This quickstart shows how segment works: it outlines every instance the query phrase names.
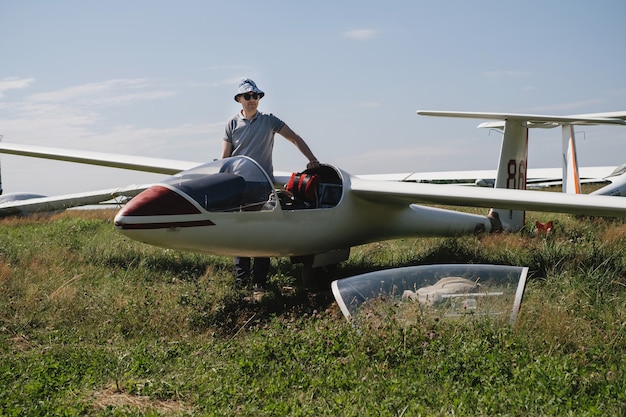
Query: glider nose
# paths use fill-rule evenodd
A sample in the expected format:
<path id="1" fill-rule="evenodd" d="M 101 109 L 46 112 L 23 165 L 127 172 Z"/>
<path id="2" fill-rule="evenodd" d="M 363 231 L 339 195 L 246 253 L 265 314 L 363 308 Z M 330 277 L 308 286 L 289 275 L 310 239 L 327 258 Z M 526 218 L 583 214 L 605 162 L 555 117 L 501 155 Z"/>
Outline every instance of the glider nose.
<path id="1" fill-rule="evenodd" d="M 200 214 L 200 210 L 184 197 L 172 189 L 161 185 L 155 185 L 142 192 L 133 198 L 120 211 L 116 216 L 114 222 L 116 228 L 124 230 L 131 229 L 147 229 L 168 227 L 164 225 L 171 223 L 172 217 L 170 216 L 194 215 Z"/>

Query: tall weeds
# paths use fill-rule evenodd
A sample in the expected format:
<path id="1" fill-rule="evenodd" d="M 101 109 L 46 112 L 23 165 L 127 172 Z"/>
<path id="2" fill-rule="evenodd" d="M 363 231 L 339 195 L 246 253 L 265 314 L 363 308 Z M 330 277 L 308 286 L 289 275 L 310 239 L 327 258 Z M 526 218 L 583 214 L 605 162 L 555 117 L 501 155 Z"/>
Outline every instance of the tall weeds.
<path id="1" fill-rule="evenodd" d="M 473 237 L 393 240 L 353 248 L 351 259 L 326 273 L 333 279 L 384 268 L 434 263 L 492 263 L 530 266 L 530 279 L 515 329 L 478 318 L 454 321 L 424 316 L 390 305 L 361 320 L 358 328 L 345 320 L 328 292 L 308 293 L 297 285 L 300 269 L 281 258 L 272 262 L 271 295 L 259 302 L 251 298 L 248 290 L 235 287 L 231 259 L 159 249 L 128 240 L 116 233 L 111 224 L 112 212 L 75 211 L 48 218 L 0 220 L 0 387 L 0 415 L 452 415 L 623 415 L 626 411 L 626 312 L 626 224 L 620 220 L 589 219 L 529 213 L 526 231 Z M 548 218 L 555 221 L 555 229 L 551 235 L 534 234 L 533 223 Z"/>

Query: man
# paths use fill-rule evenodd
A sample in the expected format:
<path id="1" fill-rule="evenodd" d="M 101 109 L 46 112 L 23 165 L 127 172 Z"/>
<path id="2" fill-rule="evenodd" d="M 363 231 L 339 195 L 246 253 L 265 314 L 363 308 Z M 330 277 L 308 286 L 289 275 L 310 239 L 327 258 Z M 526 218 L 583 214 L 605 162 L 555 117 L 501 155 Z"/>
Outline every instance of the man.
<path id="1" fill-rule="evenodd" d="M 242 110 L 232 117 L 226 124 L 223 142 L 222 158 L 240 155 L 248 156 L 256 161 L 267 173 L 273 181 L 273 161 L 272 156 L 275 132 L 279 134 L 294 144 L 308 160 L 307 168 L 312 168 L 318 166 L 319 162 L 303 139 L 277 117 L 270 113 L 258 112 L 258 105 L 260 100 L 265 94 L 251 79 L 243 79 L 240 83 L 234 99 L 242 105 Z M 270 264 L 270 258 L 255 258 L 252 273 L 252 281 L 255 291 L 261 291 L 266 282 Z M 251 259 L 244 257 L 235 257 L 235 264 L 237 281 L 243 283 L 250 279 Z"/>

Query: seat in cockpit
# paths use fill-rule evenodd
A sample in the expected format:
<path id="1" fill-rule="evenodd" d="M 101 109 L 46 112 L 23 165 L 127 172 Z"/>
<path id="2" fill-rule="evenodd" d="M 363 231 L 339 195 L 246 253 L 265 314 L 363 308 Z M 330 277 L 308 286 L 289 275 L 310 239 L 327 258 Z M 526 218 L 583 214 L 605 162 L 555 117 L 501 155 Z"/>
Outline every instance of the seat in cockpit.
<path id="1" fill-rule="evenodd" d="M 342 186 L 341 179 L 336 170 L 329 166 L 322 165 L 317 167 L 306 170 L 300 173 L 293 173 L 289 181 L 285 187 L 285 191 L 278 191 L 281 204 L 284 209 L 321 208 L 331 208 L 336 206 L 340 202 L 342 195 Z"/>

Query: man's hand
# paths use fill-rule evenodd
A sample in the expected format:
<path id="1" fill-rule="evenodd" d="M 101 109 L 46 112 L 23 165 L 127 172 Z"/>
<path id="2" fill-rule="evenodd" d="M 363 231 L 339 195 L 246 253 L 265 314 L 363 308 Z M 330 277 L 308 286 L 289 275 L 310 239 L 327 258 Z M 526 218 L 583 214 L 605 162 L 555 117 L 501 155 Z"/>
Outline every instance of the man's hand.
<path id="1" fill-rule="evenodd" d="M 312 160 L 307 164 L 307 169 L 309 169 L 314 168 L 319 166 L 319 161 L 316 159 Z"/>

